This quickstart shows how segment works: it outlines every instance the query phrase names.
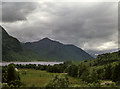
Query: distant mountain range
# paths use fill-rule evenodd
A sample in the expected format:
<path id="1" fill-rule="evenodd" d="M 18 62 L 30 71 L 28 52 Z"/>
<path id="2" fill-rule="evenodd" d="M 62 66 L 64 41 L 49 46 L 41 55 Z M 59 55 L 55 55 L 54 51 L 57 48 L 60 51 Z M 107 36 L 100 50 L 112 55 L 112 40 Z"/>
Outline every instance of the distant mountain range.
<path id="1" fill-rule="evenodd" d="M 41 40 L 36 42 L 32 42 L 22 43 L 20 41 L 13 37 L 8 34 L 3 27 L 1 27 L 2 29 L 2 40 L 3 44 L 2 42 L 3 52 L 2 50 L 3 56 L 3 61 L 36 61 L 40 60 L 44 61 L 42 60 L 49 61 L 61 61 L 72 60 L 76 61 L 89 60 L 94 58 L 86 52 L 80 48 L 79 48 L 74 45 L 66 45 L 56 41 L 50 40 L 49 38 L 45 38 Z"/>
<path id="2" fill-rule="evenodd" d="M 102 50 L 101 51 L 95 50 L 84 50 L 92 56 L 92 57 L 96 58 L 98 55 L 108 53 L 116 52 L 120 50 L 120 48 L 116 48 L 116 49 Z"/>

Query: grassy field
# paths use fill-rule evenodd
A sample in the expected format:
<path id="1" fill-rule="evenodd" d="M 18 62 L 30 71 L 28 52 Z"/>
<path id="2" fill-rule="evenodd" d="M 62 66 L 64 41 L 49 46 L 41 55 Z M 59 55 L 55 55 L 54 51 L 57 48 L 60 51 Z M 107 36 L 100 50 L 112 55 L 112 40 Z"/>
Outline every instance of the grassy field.
<path id="1" fill-rule="evenodd" d="M 22 69 L 20 70 L 19 70 L 21 78 L 22 83 L 25 84 L 26 87 L 32 87 L 30 86 L 40 87 L 44 87 L 50 80 L 54 78 L 55 75 L 61 76 L 65 76 L 67 74 L 61 73 L 62 74 L 58 73 L 49 73 L 45 71 L 36 70 L 32 69 Z M 72 87 L 84 85 L 86 84 L 79 79 L 71 77 L 68 76 L 70 84 L 69 86 L 71 87 L 72 85 Z"/>

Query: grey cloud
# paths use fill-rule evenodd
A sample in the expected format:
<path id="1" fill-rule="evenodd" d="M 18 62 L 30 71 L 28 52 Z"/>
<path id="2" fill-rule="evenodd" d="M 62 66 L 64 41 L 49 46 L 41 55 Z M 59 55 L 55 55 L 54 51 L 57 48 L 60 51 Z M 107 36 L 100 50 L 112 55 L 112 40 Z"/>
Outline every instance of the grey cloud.
<path id="1" fill-rule="evenodd" d="M 12 24 L 2 24 L 6 27 L 9 28 L 9 33 L 13 35 L 23 42 L 34 41 L 39 40 L 45 37 L 48 37 L 52 39 L 57 40 L 64 43 L 69 44 L 73 44 L 79 47 L 83 48 L 87 49 L 86 50 L 91 48 L 93 50 L 98 50 L 97 47 L 103 45 L 103 43 L 110 42 L 112 41 L 113 43 L 117 44 L 117 34 L 115 33 L 118 33 L 117 26 L 117 3 L 108 3 L 110 2 L 104 3 L 70 3 L 63 2 L 59 3 L 55 2 L 44 2 L 46 3 L 37 4 L 36 12 L 32 13 L 33 15 L 31 18 L 27 19 L 25 23 L 19 25 L 15 27 L 13 26 L 7 26 Z M 28 22 L 32 22 L 31 24 L 27 24 Z"/>
<path id="2" fill-rule="evenodd" d="M 58 28 L 53 31 L 54 36 L 56 34 L 57 36 L 54 38 L 61 40 L 59 36 L 57 35 L 62 36 L 62 38 L 67 37 L 66 39 L 71 39 L 72 42 L 72 38 L 77 41 L 78 44 L 76 44 L 80 46 L 82 45 L 78 42 L 81 42 L 81 44 L 83 39 L 85 41 L 92 44 L 94 43 L 99 44 L 101 42 L 106 42 L 115 39 L 111 39 L 113 35 L 114 34 L 118 31 L 117 28 L 117 18 L 116 13 L 117 15 L 117 10 L 110 8 L 116 3 L 103 3 L 99 5 L 95 6 L 97 7 L 86 8 L 88 9 L 75 8 L 71 11 L 70 11 L 69 15 L 65 17 L 61 16 L 58 21 L 62 21 L 60 22 L 56 22 L 57 27 Z M 116 40 L 114 41 L 117 41 L 117 37 L 116 35 Z M 63 34 L 65 35 L 60 35 Z M 69 10 L 68 8 L 67 10 Z M 81 11 L 78 11 L 79 10 Z M 59 24 L 60 23 L 62 24 Z"/>
<path id="3" fill-rule="evenodd" d="M 24 2 L 3 2 L 2 5 L 2 21 L 5 22 L 12 22 L 26 20 L 27 19 L 27 15 L 28 15 L 37 8 L 36 5 L 37 7 L 36 3 L 32 3 L 28 2 L 30 3 Z"/>

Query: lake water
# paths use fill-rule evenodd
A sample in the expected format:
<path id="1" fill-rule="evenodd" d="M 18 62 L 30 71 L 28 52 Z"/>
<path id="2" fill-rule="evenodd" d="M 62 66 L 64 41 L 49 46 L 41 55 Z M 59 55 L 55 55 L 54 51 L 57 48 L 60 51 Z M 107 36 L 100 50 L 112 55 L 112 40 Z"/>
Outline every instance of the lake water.
<path id="1" fill-rule="evenodd" d="M 0 67 L 2 64 L 2 66 L 9 65 L 11 63 L 24 65 L 29 64 L 34 64 L 39 65 L 37 64 L 46 65 L 51 65 L 58 64 L 62 64 L 64 62 L 2 62 L 4 63 L 0 63 Z"/>

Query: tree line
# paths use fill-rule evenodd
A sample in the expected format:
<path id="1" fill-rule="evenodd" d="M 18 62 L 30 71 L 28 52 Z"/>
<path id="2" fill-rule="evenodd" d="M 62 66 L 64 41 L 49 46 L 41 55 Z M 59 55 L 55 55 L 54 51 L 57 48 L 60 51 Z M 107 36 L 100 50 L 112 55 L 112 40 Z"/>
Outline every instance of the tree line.
<path id="1" fill-rule="evenodd" d="M 44 70 L 51 73 L 67 73 L 68 75 L 69 76 L 81 79 L 81 80 L 86 82 L 89 83 L 96 83 L 96 84 L 100 82 L 98 81 L 101 80 L 111 80 L 115 82 L 117 83 L 115 84 L 119 84 L 120 78 L 120 70 L 119 72 L 120 68 L 120 63 L 119 63 L 115 65 L 107 64 L 109 65 L 104 65 L 104 67 L 100 68 L 91 68 L 90 66 L 86 65 L 83 63 L 82 63 L 78 65 L 71 64 L 73 63 L 71 62 L 64 62 L 63 64 L 47 65 L 41 65 L 29 64 L 25 65 L 17 64 L 18 65 L 11 64 L 7 66 L 4 66 L 2 69 L 2 77 L 3 83 L 7 83 L 9 87 L 10 86 L 13 86 L 18 87 L 22 85 L 21 80 L 20 82 L 20 77 L 19 72 L 16 71 L 15 68 L 20 69 L 29 69 Z M 60 79 L 58 78 L 55 80 L 57 81 Z M 65 80 L 61 80 L 63 81 L 67 81 L 65 77 Z M 99 84 L 96 86 L 101 85 Z M 51 83 L 50 84 L 51 86 Z"/>

